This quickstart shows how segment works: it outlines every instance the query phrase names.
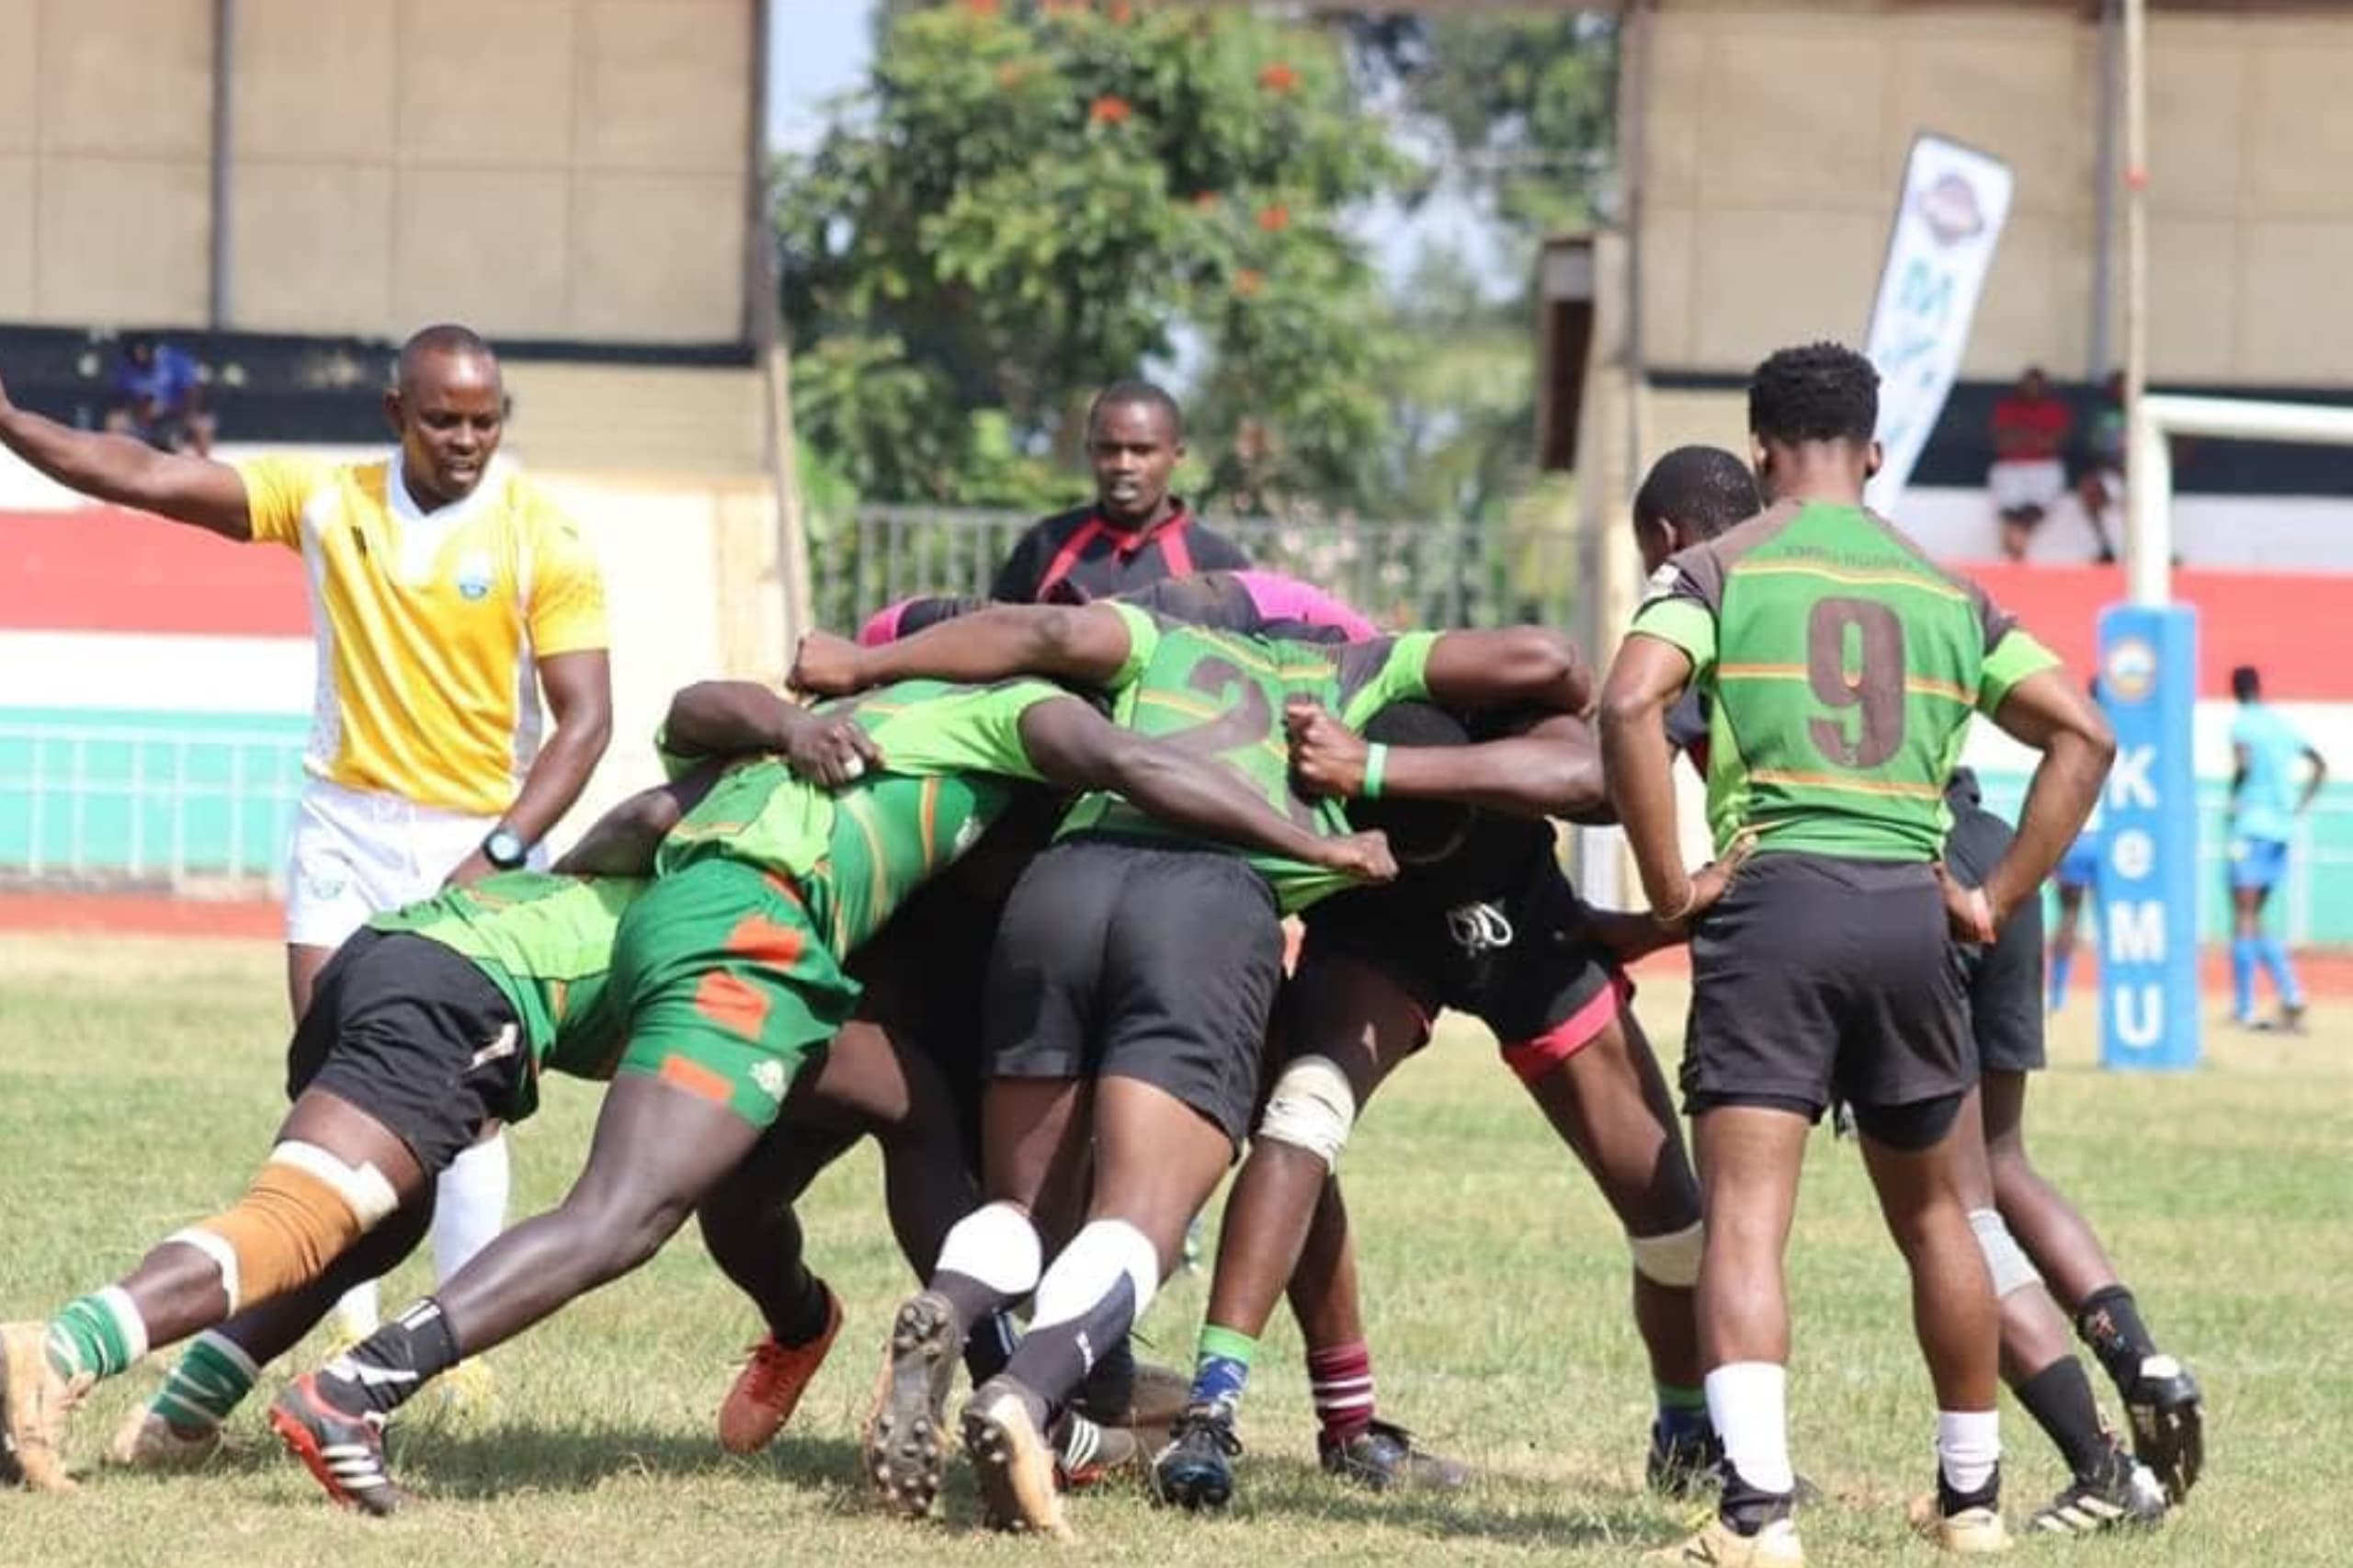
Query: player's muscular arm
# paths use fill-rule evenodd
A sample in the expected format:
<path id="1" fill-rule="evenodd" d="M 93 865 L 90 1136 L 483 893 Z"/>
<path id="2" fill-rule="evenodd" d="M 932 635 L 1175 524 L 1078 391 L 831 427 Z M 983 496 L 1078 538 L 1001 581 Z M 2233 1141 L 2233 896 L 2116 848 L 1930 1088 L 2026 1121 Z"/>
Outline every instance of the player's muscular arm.
<path id="1" fill-rule="evenodd" d="M 1513 736 L 1464 745 L 1392 746 L 1385 752 L 1381 790 L 1384 797 L 1450 801 L 1529 818 L 1608 819 L 1598 743 L 1586 722 L 1565 714 L 1552 714 Z M 1370 748 L 1363 738 L 1321 707 L 1301 701 L 1286 708 L 1285 721 L 1294 772 L 1304 790 L 1352 800 L 1363 795 Z"/>
<path id="2" fill-rule="evenodd" d="M 2300 814 L 2308 811 L 2325 785 L 2327 778 L 2327 766 L 2325 760 L 2316 748 L 2307 745 L 2303 749 L 2303 754 L 2311 770 L 2297 809 Z"/>
<path id="3" fill-rule="evenodd" d="M 1023 745 L 1032 763 L 1048 780 L 1070 789 L 1116 791 L 1135 806 L 1174 825 L 1212 838 L 1372 881 L 1391 881 L 1396 869 L 1381 835 L 1364 833 L 1329 839 L 1302 827 L 1278 812 L 1229 767 L 1115 726 L 1074 697 L 1034 703 L 1018 721 Z"/>
<path id="4" fill-rule="evenodd" d="M 2043 753 L 2029 786 L 2014 840 L 1982 885 L 1996 926 L 2050 877 L 2095 806 L 2117 748 L 2105 718 L 2076 683 L 2054 667 L 2024 677 L 2006 694 L 1992 717 L 2006 733 Z"/>
<path id="5" fill-rule="evenodd" d="M 1560 713 L 1590 714 L 1595 687 L 1593 669 L 1571 639 L 1542 627 L 1515 627 L 1510 629 L 1449 631 L 1437 638 L 1430 651 L 1424 678 L 1433 699 L 1448 707 L 1472 709 L 1526 706 Z"/>
<path id="6" fill-rule="evenodd" d="M 579 876 L 647 877 L 653 874 L 656 851 L 662 839 L 698 804 L 722 772 L 722 765 L 715 760 L 698 767 L 672 782 L 642 790 L 609 809 L 551 869 L 560 873 Z"/>
<path id="7" fill-rule="evenodd" d="M 145 510 L 238 540 L 251 540 L 253 528 L 244 480 L 233 467 L 208 460 L 160 451 L 129 437 L 76 430 L 13 404 L 0 385 L 0 443 L 46 477 L 83 494 L 109 503 Z"/>
<path id="8" fill-rule="evenodd" d="M 668 751 L 680 756 L 727 756 L 755 753 L 783 755 L 798 775 L 833 789 L 851 781 L 884 761 L 880 746 L 850 717 L 818 715 L 756 682 L 722 680 L 697 683 L 676 693 L 665 722 L 664 743 Z"/>
<path id="9" fill-rule="evenodd" d="M 539 674 L 554 723 L 551 735 L 533 762 L 516 798 L 501 820 L 525 845 L 537 844 L 546 836 L 575 801 L 606 749 L 611 734 L 611 695 L 608 654 L 601 649 L 550 655 L 540 665 Z M 463 874 L 480 852 L 460 869 L 459 881 L 472 880 Z"/>
<path id="10" fill-rule="evenodd" d="M 1627 636 L 1609 669 L 1599 700 L 1600 745 L 1608 792 L 1638 867 L 1643 887 L 1654 912 L 1672 920 L 1686 911 L 1695 893 L 1681 857 L 1665 715 L 1692 676 L 1690 656 L 1666 641 L 1637 632 Z"/>
<path id="11" fill-rule="evenodd" d="M 790 681 L 796 688 L 823 696 L 843 695 L 902 679 L 928 678 L 977 684 L 1029 675 L 1088 685 L 1108 684 L 1127 664 L 1131 645 L 1126 620 L 1107 604 L 1073 607 L 998 606 L 943 621 L 897 642 L 866 648 L 822 632 L 803 638 Z"/>

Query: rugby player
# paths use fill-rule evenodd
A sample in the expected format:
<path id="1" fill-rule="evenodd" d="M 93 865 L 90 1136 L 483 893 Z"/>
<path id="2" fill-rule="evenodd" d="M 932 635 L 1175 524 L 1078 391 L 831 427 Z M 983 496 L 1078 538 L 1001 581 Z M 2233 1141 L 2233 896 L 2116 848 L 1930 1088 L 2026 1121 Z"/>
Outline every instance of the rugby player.
<path id="1" fill-rule="evenodd" d="M 2229 808 L 2228 876 L 2234 917 L 2234 1021 L 2245 1028 L 2264 1028 L 2255 1010 L 2256 976 L 2258 967 L 2269 975 L 2279 1005 L 2279 1028 L 2301 1030 L 2306 1003 L 2285 943 L 2264 930 L 2264 914 L 2271 893 L 2285 880 L 2296 824 L 2326 782 L 2326 762 L 2294 726 L 2262 700 L 2259 671 L 2244 665 L 2232 671 L 2232 690 L 2240 707 L 2231 731 L 2234 769 Z M 2300 763 L 2310 770 L 2300 792 L 2293 778 Z"/>
<path id="2" fill-rule="evenodd" d="M 272 1405 L 272 1425 L 335 1501 L 382 1515 L 403 1501 L 385 1463 L 381 1435 L 385 1419 L 435 1377 L 645 1262 L 763 1138 L 788 1091 L 852 1011 L 858 991 L 842 964 L 921 883 L 964 854 L 1029 783 L 1111 791 L 1204 835 L 1289 856 L 1337 883 L 1392 871 L 1377 835 L 1324 837 L 1278 813 L 1262 795 L 1211 760 L 1109 723 L 1083 699 L 1042 680 L 980 687 L 903 681 L 843 706 L 837 791 L 801 780 L 781 761 L 762 758 L 730 769 L 663 842 L 654 885 L 631 906 L 615 934 L 609 989 L 628 1038 L 582 1173 L 562 1205 L 507 1232 L 460 1274 L 343 1356 L 298 1379 Z M 770 748 L 797 711 L 763 686 L 717 681 L 688 692 L 695 722 L 670 727 L 671 744 L 695 754 Z"/>
<path id="3" fill-rule="evenodd" d="M 1961 1111 L 1975 1078 L 1952 939 L 1988 940 L 2018 902 L 2034 895 L 2089 813 L 2114 747 L 2103 720 L 2050 656 L 1970 584 L 1945 574 L 1860 501 L 1876 462 L 1877 374 L 1859 354 L 1821 344 L 1778 353 L 1761 364 L 1749 387 L 1753 454 L 1768 510 L 1665 565 L 1609 672 L 1600 707 L 1607 781 L 1656 919 L 1693 926 L 1694 994 L 1681 1082 L 1694 1123 L 1706 1233 L 1697 1283 L 1704 1393 L 1727 1460 L 1715 1518 L 1668 1554 L 1677 1562 L 1776 1568 L 1802 1562 L 1784 1413 L 1789 1328 L 1782 1265 L 1805 1134 L 1836 1096 L 1852 1104 L 1884 1216 L 1913 1276 L 1915 1323 L 1938 1399 L 1937 1542 L 1958 1552 L 1999 1551 L 1996 1304 L 1961 1187 Z M 2018 838 L 1981 887 L 1964 888 L 1941 873 L 1945 783 L 1972 710 L 2043 752 Z M 1710 810 L 1719 853 L 1746 836 L 1756 855 L 1729 890 L 1687 874 L 1679 850 L 1665 715 L 1694 683 L 1711 699 Z"/>
<path id="4" fill-rule="evenodd" d="M 1969 1172 L 1971 1214 L 2001 1302 L 2004 1379 L 2070 1464 L 2075 1483 L 2034 1517 L 2032 1528 L 2043 1533 L 2073 1533 L 2151 1521 L 2150 1497 L 2141 1477 L 2118 1465 L 2092 1392 L 2066 1347 L 2065 1324 L 2040 1276 L 2060 1280 L 2070 1312 L 2079 1312 L 2096 1295 L 2119 1303 L 2114 1321 L 2101 1314 L 2078 1318 L 2086 1339 L 2115 1374 L 2134 1432 L 2137 1453 L 2178 1501 L 2197 1474 L 2202 1449 L 2198 1387 L 2177 1363 L 2157 1352 L 2094 1233 L 2069 1203 L 2034 1171 L 2025 1151 L 2022 1124 L 2025 1075 L 2045 1064 L 2044 1027 L 2038 1011 L 2042 918 L 2040 901 L 2028 898 L 2006 924 L 1995 944 L 1962 947 L 1972 1036 L 1978 1051 L 1984 1137 L 1991 1165 Z M 1635 501 L 1638 542 L 1646 572 L 1655 573 L 1678 551 L 1715 537 L 1742 515 L 1736 506 L 1711 506 L 1688 500 L 1663 507 L 1653 491 L 1677 466 L 1720 494 L 1756 493 L 1748 468 L 1730 451 L 1696 446 L 1671 453 L 1655 467 Z M 1954 822 L 1947 838 L 1947 864 L 1967 882 L 1983 883 L 2015 836 L 2006 823 L 1984 809 L 1973 773 L 1957 769 L 1946 793 Z M 1693 690 L 1669 718 L 1669 737 L 1706 770 L 1708 715 Z M 2019 1258 L 2013 1229 L 2028 1232 L 2029 1261 Z"/>
<path id="5" fill-rule="evenodd" d="M 1041 1432 L 1102 1346 L 1117 1343 L 1154 1297 L 1164 1267 L 1245 1133 L 1256 1093 L 1258 1055 L 1282 966 L 1279 916 L 1338 890 L 1333 880 L 1276 858 L 1251 861 L 1156 834 L 1118 801 L 1082 800 L 1054 846 L 1030 865 L 1008 904 L 991 977 L 985 1173 L 990 1202 L 952 1232 L 931 1286 L 900 1309 L 869 1441 L 868 1464 L 886 1506 L 924 1513 L 938 1491 L 947 1381 L 955 1350 L 976 1318 L 1036 1292 L 1036 1317 L 1005 1372 L 976 1392 L 963 1413 L 965 1448 L 975 1460 L 991 1524 L 1066 1535 Z M 996 608 L 946 620 L 904 641 L 865 649 L 824 636 L 805 639 L 793 679 L 805 689 L 836 693 L 920 672 L 972 681 L 1042 673 L 1109 689 L 1121 722 L 1228 760 L 1292 818 L 1337 833 L 1348 818 L 1294 796 L 1276 710 L 1300 699 L 1322 702 L 1363 723 L 1386 709 L 1427 699 L 1475 707 L 1519 701 L 1574 711 L 1587 699 L 1586 671 L 1567 643 L 1543 631 L 1431 633 L 1342 647 L 1241 637 L 1160 619 L 1125 603 L 1070 608 Z M 1092 1144 L 1089 1221 L 1047 1267 L 1033 1215 L 1040 1191 Z"/>
<path id="6" fill-rule="evenodd" d="M 228 464 L 156 450 L 129 437 L 75 431 L 11 405 L 0 388 L 0 442 L 46 475 L 77 491 L 235 540 L 296 550 L 307 571 L 320 674 L 313 734 L 286 881 L 288 987 L 293 1017 L 305 1013 L 319 969 L 369 915 L 424 898 L 440 886 L 534 863 L 534 848 L 576 800 L 609 741 L 611 700 L 604 588 L 593 557 L 573 524 L 540 489 L 497 462 L 507 403 L 492 348 L 467 327 L 445 324 L 424 328 L 403 345 L 383 409 L 399 444 L 392 456 L 352 463 L 274 456 Z M 494 1128 L 443 1172 L 432 1233 L 438 1274 L 446 1279 L 500 1229 L 510 1186 L 508 1150 Z M 375 1324 L 374 1287 L 361 1284 L 344 1303 L 345 1328 L 355 1336 Z M 555 723 L 543 746 L 538 693 L 543 689 Z"/>

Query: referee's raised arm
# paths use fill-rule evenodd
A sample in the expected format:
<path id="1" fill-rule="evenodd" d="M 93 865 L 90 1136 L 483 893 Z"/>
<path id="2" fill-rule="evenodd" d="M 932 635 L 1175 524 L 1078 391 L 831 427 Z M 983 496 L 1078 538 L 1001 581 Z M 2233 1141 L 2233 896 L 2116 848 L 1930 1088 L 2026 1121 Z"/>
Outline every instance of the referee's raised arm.
<path id="1" fill-rule="evenodd" d="M 14 404 L 0 381 L 0 444 L 51 480 L 80 493 L 111 504 L 141 509 L 237 540 L 251 540 L 254 531 L 244 481 L 233 467 L 204 458 L 161 451 L 132 437 L 79 430 Z"/>

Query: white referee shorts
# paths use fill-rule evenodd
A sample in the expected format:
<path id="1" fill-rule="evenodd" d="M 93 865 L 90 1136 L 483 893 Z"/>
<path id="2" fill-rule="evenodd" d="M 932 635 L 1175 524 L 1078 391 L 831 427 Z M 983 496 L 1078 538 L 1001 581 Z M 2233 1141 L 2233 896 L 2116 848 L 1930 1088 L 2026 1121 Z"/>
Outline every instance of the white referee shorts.
<path id="1" fill-rule="evenodd" d="M 438 892 L 446 876 L 479 846 L 498 819 L 421 806 L 397 796 L 353 790 L 313 778 L 304 785 L 293 834 L 287 877 L 287 942 L 291 945 L 335 949 L 371 916 Z"/>

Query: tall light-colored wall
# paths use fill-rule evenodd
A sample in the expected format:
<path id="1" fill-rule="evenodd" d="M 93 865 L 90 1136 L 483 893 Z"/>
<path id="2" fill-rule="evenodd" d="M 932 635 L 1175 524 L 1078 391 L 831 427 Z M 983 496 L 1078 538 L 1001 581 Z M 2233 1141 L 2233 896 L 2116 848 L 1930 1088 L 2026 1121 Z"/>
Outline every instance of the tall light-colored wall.
<path id="1" fill-rule="evenodd" d="M 755 5 L 746 0 L 239 0 L 233 71 L 230 324 L 256 330 L 396 336 L 429 319 L 462 318 L 498 336 L 672 342 L 732 340 L 741 335 Z M 0 319 L 205 325 L 210 279 L 213 0 L 0 0 Z"/>
<path id="2" fill-rule="evenodd" d="M 1656 14 L 1647 88 L 1643 266 L 1644 353 L 1654 366 L 1743 371 L 1774 347 L 1812 336 L 1859 336 L 1877 281 L 1903 158 L 1915 133 L 1933 129 L 2006 157 L 2018 174 L 2016 207 L 1978 315 L 1965 374 L 2004 378 L 2031 361 L 2073 377 L 2090 369 L 2096 237 L 2094 180 L 2100 65 L 2099 33 L 2080 6 L 1906 6 L 1897 9 L 1670 3 Z M 2150 20 L 2152 369 L 2162 378 L 2206 382 L 2320 385 L 2353 379 L 2353 318 L 2327 307 L 2353 260 L 2353 6 L 2336 13 L 2206 15 L 2155 11 Z"/>

